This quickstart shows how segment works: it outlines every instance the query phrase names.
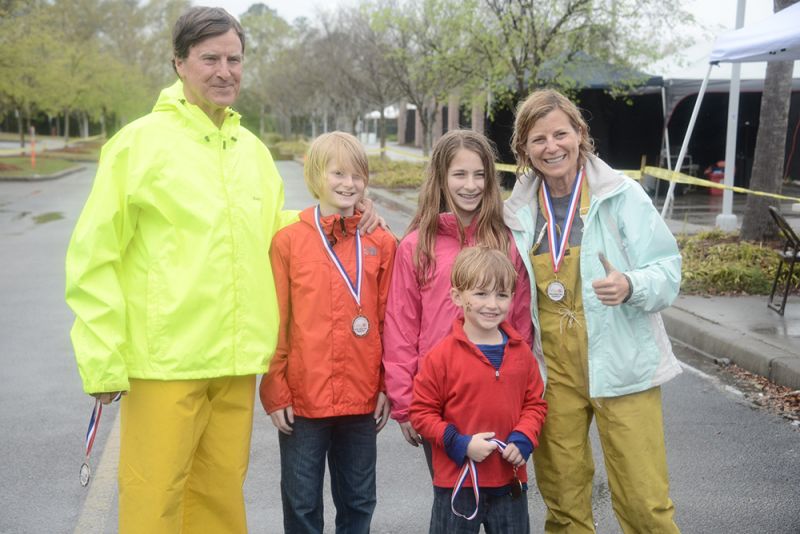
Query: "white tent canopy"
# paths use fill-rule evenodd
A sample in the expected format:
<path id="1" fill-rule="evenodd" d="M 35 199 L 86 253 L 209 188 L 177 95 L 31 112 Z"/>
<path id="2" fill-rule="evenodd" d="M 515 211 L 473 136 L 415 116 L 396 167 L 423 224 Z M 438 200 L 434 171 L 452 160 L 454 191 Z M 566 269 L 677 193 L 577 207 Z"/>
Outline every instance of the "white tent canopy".
<path id="1" fill-rule="evenodd" d="M 793 4 L 768 18 L 734 31 L 718 36 L 709 59 L 709 63 L 724 62 L 749 62 L 795 60 L 800 59 L 800 4 Z"/>
<path id="2" fill-rule="evenodd" d="M 738 63 L 747 62 L 796 60 L 800 58 L 800 3 L 796 3 L 754 24 L 724 34 L 718 37 L 709 57 L 708 69 L 696 101 L 674 170 L 681 169 L 703 97 L 706 91 L 712 68 L 720 62 Z M 662 217 L 666 216 L 674 196 L 675 182 L 672 180 L 662 210 Z M 728 174 L 733 172 L 733 161 L 726 161 L 726 184 L 732 183 L 732 173 L 729 181 Z M 736 91 L 731 91 L 730 98 L 738 100 L 738 78 Z M 734 153 L 730 147 L 731 133 L 729 125 L 729 149 L 725 155 Z M 735 136 L 732 143 L 735 148 Z M 732 195 L 728 190 L 725 195 Z"/>

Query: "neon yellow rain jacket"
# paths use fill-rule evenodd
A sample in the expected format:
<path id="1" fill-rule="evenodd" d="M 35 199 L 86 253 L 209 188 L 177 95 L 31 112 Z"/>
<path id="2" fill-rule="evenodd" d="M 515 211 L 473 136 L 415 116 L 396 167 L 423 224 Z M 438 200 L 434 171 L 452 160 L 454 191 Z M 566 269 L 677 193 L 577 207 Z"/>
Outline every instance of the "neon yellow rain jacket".
<path id="1" fill-rule="evenodd" d="M 268 149 L 239 123 L 240 115 L 229 109 L 222 127 L 218 129 L 200 108 L 186 102 L 181 81 L 162 91 L 152 113 L 123 128 L 104 146 L 93 188 L 73 233 L 66 257 L 66 299 L 76 316 L 71 336 L 85 392 L 90 393 L 129 390 L 128 378 L 175 380 L 265 373 L 276 346 L 279 314 L 268 252 L 272 237 L 285 221 L 296 219 L 295 212 L 281 213 L 284 198 L 283 185 Z"/>

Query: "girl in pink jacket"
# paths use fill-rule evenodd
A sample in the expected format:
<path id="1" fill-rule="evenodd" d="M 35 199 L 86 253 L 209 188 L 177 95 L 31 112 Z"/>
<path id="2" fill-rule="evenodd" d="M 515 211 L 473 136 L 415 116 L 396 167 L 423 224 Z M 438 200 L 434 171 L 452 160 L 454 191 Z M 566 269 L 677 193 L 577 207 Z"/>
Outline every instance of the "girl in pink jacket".
<path id="1" fill-rule="evenodd" d="M 383 335 L 385 382 L 392 409 L 391 415 L 400 425 L 404 438 L 415 447 L 424 442 L 409 421 L 413 382 L 422 357 L 439 341 L 449 333 L 454 319 L 460 316 L 461 310 L 454 305 L 450 297 L 450 274 L 456 256 L 463 247 L 482 245 L 502 250 L 508 254 L 518 274 L 514 296 L 508 320 L 530 346 L 532 339 L 532 326 L 530 308 L 530 287 L 527 271 L 503 221 L 500 189 L 494 163 L 496 155 L 488 140 L 482 134 L 469 130 L 452 130 L 440 138 L 435 144 L 421 189 L 417 211 L 397 251 L 389 293 Z M 430 469 L 430 445 L 423 445 Z"/>

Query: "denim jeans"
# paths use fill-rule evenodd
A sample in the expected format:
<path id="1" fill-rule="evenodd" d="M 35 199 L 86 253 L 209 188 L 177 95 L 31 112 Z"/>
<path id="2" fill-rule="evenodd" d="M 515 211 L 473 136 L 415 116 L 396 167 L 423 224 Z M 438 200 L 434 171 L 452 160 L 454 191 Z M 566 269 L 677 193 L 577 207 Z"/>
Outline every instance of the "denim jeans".
<path id="1" fill-rule="evenodd" d="M 480 505 L 476 517 L 471 521 L 455 515 L 451 509 L 451 501 L 452 489 L 434 487 L 434 500 L 432 508 L 429 534 L 478 534 L 482 524 L 487 534 L 530 534 L 530 525 L 528 513 L 527 493 L 525 490 L 518 498 L 512 498 L 511 493 L 500 496 L 490 495 L 482 491 L 480 495 Z M 475 499 L 471 488 L 464 487 L 458 494 L 455 503 L 456 510 L 465 515 L 470 515 L 475 508 Z"/>
<path id="2" fill-rule="evenodd" d="M 336 509 L 336 534 L 357 534 L 369 532 L 372 515 L 376 504 L 376 424 L 371 414 L 313 419 L 296 416 L 291 436 L 279 432 L 279 440 L 281 459 L 281 491 L 285 534 L 306 533 L 322 534 L 323 530 L 323 501 L 322 496 L 326 455 L 330 471 L 332 496 Z"/>

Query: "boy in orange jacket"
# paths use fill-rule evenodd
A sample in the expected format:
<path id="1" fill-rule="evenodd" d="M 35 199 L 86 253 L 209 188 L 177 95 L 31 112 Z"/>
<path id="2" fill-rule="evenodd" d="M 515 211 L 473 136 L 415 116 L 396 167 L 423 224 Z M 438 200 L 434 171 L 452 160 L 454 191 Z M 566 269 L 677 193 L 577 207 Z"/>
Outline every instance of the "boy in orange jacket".
<path id="1" fill-rule="evenodd" d="M 516 278 L 516 271 L 506 255 L 499 251 L 483 247 L 465 248 L 457 257 L 451 273 L 451 296 L 455 304 L 463 310 L 463 317 L 454 321 L 452 332 L 433 348 L 424 359 L 415 380 L 410 415 L 413 427 L 433 445 L 434 496 L 429 533 L 479 532 L 482 523 L 488 532 L 517 534 L 530 532 L 526 494 L 527 480 L 526 462 L 538 440 L 547 410 L 539 368 L 529 347 L 506 320 Z"/>
<path id="2" fill-rule="evenodd" d="M 396 241 L 390 233 L 381 229 L 364 236 L 356 228 L 361 216 L 353 207 L 363 196 L 369 177 L 367 157 L 356 137 L 339 131 L 318 136 L 309 148 L 303 173 L 308 189 L 320 203 L 301 212 L 299 221 L 279 231 L 273 239 L 270 254 L 280 311 L 280 327 L 277 351 L 260 385 L 260 400 L 278 431 L 281 459 L 281 489 L 285 532 L 322 533 L 323 525 L 322 491 L 326 457 L 330 468 L 332 497 L 337 510 L 335 530 L 357 533 L 368 532 L 376 500 L 375 466 L 377 433 L 386 424 L 390 411 L 383 384 L 381 335 Z"/>

